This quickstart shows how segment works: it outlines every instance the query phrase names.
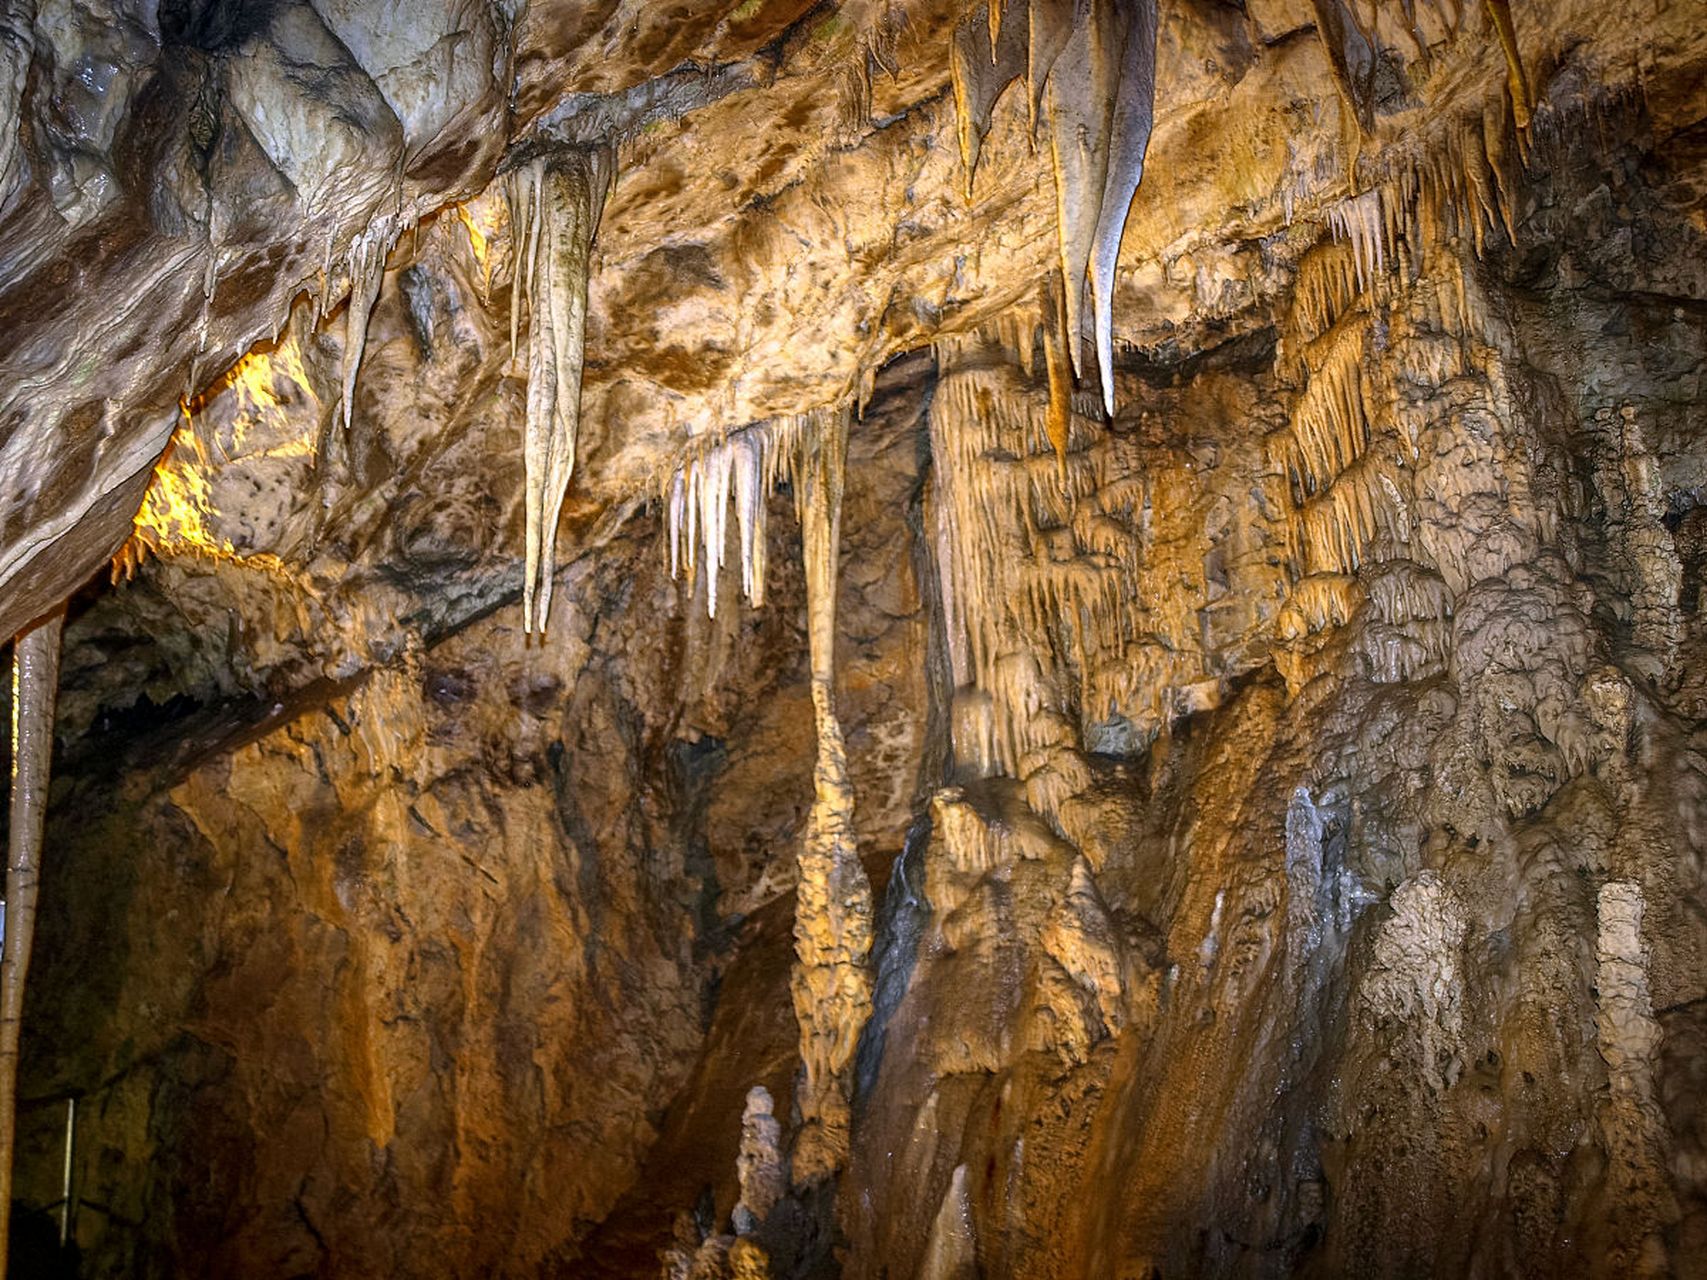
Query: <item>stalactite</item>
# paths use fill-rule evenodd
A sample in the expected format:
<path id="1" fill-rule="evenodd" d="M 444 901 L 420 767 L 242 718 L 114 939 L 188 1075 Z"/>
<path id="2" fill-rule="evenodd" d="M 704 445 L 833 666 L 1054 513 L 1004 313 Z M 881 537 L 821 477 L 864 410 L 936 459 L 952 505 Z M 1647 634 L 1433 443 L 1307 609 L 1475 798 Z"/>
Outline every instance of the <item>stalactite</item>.
<path id="1" fill-rule="evenodd" d="M 1370 288 L 1386 271 L 1387 246 L 1384 232 L 1385 222 L 1379 189 L 1373 189 L 1334 205 L 1329 211 L 1329 224 L 1336 238 L 1347 240 L 1351 246 L 1359 291 Z"/>
<path id="2" fill-rule="evenodd" d="M 1112 513 L 1135 503 L 1129 486 L 1102 486 L 1098 463 L 1104 452 L 1085 417 L 1070 417 L 1064 459 L 1050 440 L 1049 400 L 1014 368 L 1003 342 L 973 337 L 939 345 L 941 372 L 931 409 L 932 511 L 951 671 L 956 685 L 951 731 L 956 768 L 982 776 L 1000 772 L 1022 780 L 1040 805 L 1062 796 L 1080 738 L 1074 717 L 1102 718 L 1109 699 L 1092 691 L 1107 670 L 1121 665 L 1134 633 L 1134 534 Z M 1071 696 L 1075 678 L 1080 692 L 1076 707 Z"/>
<path id="3" fill-rule="evenodd" d="M 821 412 L 802 437 L 797 490 L 806 573 L 809 647 L 817 741 L 813 804 L 801 849 L 794 930 L 796 962 L 791 975 L 791 993 L 799 1027 L 804 1076 L 797 1098 L 803 1125 L 792 1154 L 795 1185 L 808 1186 L 821 1182 L 845 1165 L 849 1144 L 851 1068 L 859 1036 L 871 1012 L 872 990 L 868 962 L 872 935 L 872 893 L 855 845 L 852 786 L 847 769 L 846 749 L 834 705 L 834 652 L 838 551 L 848 413 L 845 409 Z"/>
<path id="4" fill-rule="evenodd" d="M 1307 496 L 1324 489 L 1367 450 L 1371 432 L 1362 384 L 1363 327 L 1347 321 L 1338 325 L 1306 349 L 1305 358 L 1311 376 L 1292 413 L 1291 428 L 1303 492 Z"/>
<path id="5" fill-rule="evenodd" d="M 1076 27 L 1082 22 L 1090 0 L 1031 0 L 1028 11 L 1028 47 L 1027 64 L 1028 116 L 1034 131 L 1042 118 L 1045 91 L 1052 69 Z"/>
<path id="6" fill-rule="evenodd" d="M 351 245 L 348 257 L 350 284 L 345 320 L 345 332 L 341 374 L 342 401 L 341 421 L 346 432 L 350 427 L 353 415 L 354 391 L 365 346 L 368 323 L 382 284 L 386 259 L 397 232 L 393 218 L 376 219 Z"/>
<path id="7" fill-rule="evenodd" d="M 1124 29 L 1110 34 L 1122 44 L 1118 56 L 1117 91 L 1113 106 L 1106 174 L 1098 207 L 1090 265 L 1096 339 L 1105 413 L 1114 416 L 1112 322 L 1112 298 L 1119 253 L 1130 206 L 1140 184 L 1154 120 L 1156 45 L 1158 18 L 1156 0 L 1141 0 L 1137 3 L 1113 6 L 1112 12 L 1124 17 Z"/>
<path id="8" fill-rule="evenodd" d="M 1107 136 L 1103 126 L 1107 104 L 1113 100 L 1114 88 L 1108 77 L 1113 68 L 1112 59 L 1096 56 L 1095 24 L 1083 20 L 1076 25 L 1048 80 L 1048 121 L 1056 182 L 1058 227 L 1062 272 L 1066 287 L 1066 315 L 1069 350 L 1075 370 L 1082 373 L 1081 332 L 1084 287 L 1096 231 L 1097 203 L 1106 178 Z"/>
<path id="9" fill-rule="evenodd" d="M 5 894 L 3 959 L 0 963 L 0 1206 L 12 1205 L 12 1180 L 16 1125 L 16 1093 L 23 997 L 33 938 L 53 740 L 53 730 L 64 614 L 56 612 L 20 634 L 15 641 L 12 680 L 12 781 Z M 0 1275 L 5 1273 L 10 1239 L 8 1214 L 0 1214 Z"/>
<path id="10" fill-rule="evenodd" d="M 744 595 L 754 607 L 763 607 L 766 571 L 766 523 L 768 490 L 763 477 L 763 453 L 758 440 L 744 434 L 733 441 L 737 524 L 741 555 L 742 589 Z"/>
<path id="11" fill-rule="evenodd" d="M 612 162 L 609 150 L 571 148 L 539 157 L 510 172 L 506 188 L 513 233 L 512 340 L 514 344 L 523 298 L 530 313 L 527 416 L 525 448 L 527 535 L 524 593 L 524 629 L 544 631 L 549 615 L 554 575 L 556 529 L 574 466 L 579 419 L 590 252 L 611 179 Z"/>
<path id="12" fill-rule="evenodd" d="M 727 531 L 726 509 L 733 491 L 743 593 L 755 608 L 764 605 L 768 501 L 787 472 L 800 432 L 799 419 L 786 419 L 754 425 L 691 448 L 670 472 L 661 496 L 666 506 L 666 554 L 673 579 L 686 567 L 691 589 L 700 565 L 706 566 L 708 613 L 715 618 L 718 596 L 717 571 L 725 562 Z"/>
<path id="13" fill-rule="evenodd" d="M 1374 84 L 1378 63 L 1378 52 L 1371 32 L 1366 29 L 1352 7 L 1344 0 L 1313 0 L 1317 21 L 1316 28 L 1334 70 L 1337 82 L 1363 133 L 1367 135 L 1374 130 Z"/>
<path id="14" fill-rule="evenodd" d="M 1282 640 L 1293 641 L 1345 623 L 1351 618 L 1363 597 L 1356 578 L 1348 574 L 1319 573 L 1304 577 L 1295 584 L 1277 618 L 1276 633 Z"/>
<path id="15" fill-rule="evenodd" d="M 849 148 L 856 146 L 871 127 L 871 102 L 872 98 L 871 65 L 874 56 L 871 46 L 867 45 L 858 56 L 849 59 L 843 66 L 837 100 L 838 107 L 834 136 L 838 147 Z"/>
<path id="16" fill-rule="evenodd" d="M 1067 482 L 1067 460 L 1072 422 L 1072 380 L 1063 314 L 1064 298 L 1061 276 L 1052 270 L 1042 290 L 1042 301 L 1045 359 L 1049 390 L 1049 405 L 1046 427 L 1047 437 L 1056 454 L 1060 481 L 1064 487 Z"/>
<path id="17" fill-rule="evenodd" d="M 733 456 L 730 449 L 726 447 L 707 452 L 697 476 L 696 491 L 704 549 L 703 565 L 707 587 L 707 610 L 709 618 L 716 618 L 718 584 L 727 546 L 726 529 Z"/>
<path id="18" fill-rule="evenodd" d="M 1506 123 L 1502 112 L 1490 109 L 1482 113 L 1482 150 L 1493 178 L 1498 210 L 1505 234 L 1511 244 L 1516 245 L 1516 203 L 1517 178 L 1506 169 Z"/>
<path id="19" fill-rule="evenodd" d="M 1367 590 L 1373 616 L 1366 619 L 1356 642 L 1372 681 L 1396 685 L 1443 671 L 1451 656 L 1453 597 L 1439 576 L 1409 560 L 1395 558 L 1369 578 Z"/>
<path id="20" fill-rule="evenodd" d="M 1355 304 L 1361 293 L 1358 281 L 1359 273 L 1354 254 L 1342 240 L 1322 242 L 1300 261 L 1294 286 L 1290 319 L 1292 332 L 1306 345 L 1328 332 Z"/>
<path id="21" fill-rule="evenodd" d="M 1425 272 L 1428 256 L 1457 238 L 1468 238 L 1479 255 L 1484 251 L 1487 234 L 1498 231 L 1515 244 L 1520 211 L 1517 206 L 1520 172 L 1512 163 L 1511 140 L 1515 133 L 1519 158 L 1523 153 L 1526 135 L 1511 104 L 1502 98 L 1481 103 L 1474 111 L 1444 118 L 1432 131 L 1432 139 L 1394 169 L 1377 186 L 1326 209 L 1326 218 L 1336 240 L 1350 244 L 1360 289 L 1376 287 L 1402 265 L 1413 279 Z M 1302 295 L 1294 311 L 1313 323 L 1314 300 Z"/>
<path id="22" fill-rule="evenodd" d="M 1056 183 L 1058 232 L 1066 302 L 1067 347 L 1075 371 L 1082 372 L 1081 332 L 1085 293 L 1089 288 L 1105 412 L 1113 414 L 1112 295 L 1120 245 L 1132 199 L 1139 185 L 1153 123 L 1157 10 L 1154 0 L 1033 0 L 1022 23 L 1013 0 L 1008 0 L 993 31 L 990 6 L 975 3 L 955 34 L 950 57 L 968 199 L 973 173 L 995 101 L 1007 84 L 1024 72 L 1028 81 L 1028 105 L 1035 126 L 1042 101 L 1047 97 L 1050 147 Z"/>
<path id="23" fill-rule="evenodd" d="M 1291 524 L 1293 562 L 1302 573 L 1348 574 L 1356 572 L 1366 559 L 1370 544 L 1382 533 L 1397 538 L 1397 520 L 1387 488 L 1372 465 L 1375 459 L 1369 456 L 1347 470 L 1327 490 L 1310 499 Z"/>
<path id="24" fill-rule="evenodd" d="M 1016 18 L 1002 25 L 1000 15 L 1004 0 L 993 0 L 987 7 L 977 4 L 956 29 L 951 52 L 950 70 L 957 111 L 957 122 L 966 198 L 971 200 L 975 171 L 984 138 L 990 128 L 994 107 L 1006 87 L 1023 74 L 1026 66 L 1028 27 Z M 1005 0 L 1007 7 L 1017 7 L 1018 0 Z"/>
<path id="25" fill-rule="evenodd" d="M 1496 29 L 1508 70 L 1508 79 L 1513 111 L 1517 126 L 1521 132 L 1529 127 L 1533 106 L 1533 100 L 1527 75 L 1522 60 L 1510 7 L 1509 0 L 1485 0 L 1487 11 Z"/>

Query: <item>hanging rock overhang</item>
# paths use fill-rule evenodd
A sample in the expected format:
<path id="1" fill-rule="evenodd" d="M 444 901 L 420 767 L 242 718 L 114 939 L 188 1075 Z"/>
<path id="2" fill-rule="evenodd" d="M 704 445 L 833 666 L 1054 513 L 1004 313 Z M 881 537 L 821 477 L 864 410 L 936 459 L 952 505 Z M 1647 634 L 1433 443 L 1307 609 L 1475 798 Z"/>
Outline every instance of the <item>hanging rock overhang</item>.
<path id="1" fill-rule="evenodd" d="M 589 504 L 644 491 L 659 457 L 692 436 L 832 403 L 886 356 L 977 326 L 1037 286 L 1052 259 L 1054 196 L 1029 149 L 1031 101 L 1002 102 L 982 151 L 975 203 L 965 205 L 953 140 L 949 49 L 964 3 L 912 5 L 907 25 L 887 34 L 875 73 L 850 86 L 844 67 L 870 54 L 858 24 L 814 22 L 801 8 L 700 3 L 674 25 L 627 5 L 607 47 L 562 5 L 528 8 L 484 73 L 452 75 L 432 112 L 410 98 L 402 51 L 342 19 L 333 34 L 378 91 L 365 99 L 375 134 L 336 175 L 310 173 L 233 108 L 223 118 L 229 147 L 216 157 L 188 124 L 187 67 L 206 85 L 260 73 L 227 53 L 194 51 L 133 96 L 137 128 L 112 144 L 112 197 L 57 209 L 48 188 L 28 180 L 12 198 L 0 271 L 0 623 L 10 632 L 89 578 L 123 541 L 147 475 L 180 418 L 179 398 L 279 331 L 292 305 L 380 214 L 420 216 L 488 187 L 504 149 L 566 104 L 583 124 L 589 104 L 659 94 L 662 107 L 630 142 L 638 160 L 612 194 L 588 312 L 594 342 L 584 411 L 595 451 L 579 468 Z M 1168 276 L 1195 247 L 1271 237 L 1347 195 L 1340 174 L 1350 162 L 1377 173 L 1430 122 L 1425 107 L 1399 111 L 1344 155 L 1344 138 L 1313 154 L 1300 122 L 1335 102 L 1321 46 L 1290 5 L 1260 5 L 1266 45 L 1248 46 L 1207 6 L 1166 9 L 1157 43 L 1158 116 L 1143 188 L 1127 226 L 1115 292 L 1155 306 L 1116 305 L 1118 342 L 1165 341 L 1170 292 L 1193 287 Z M 1698 31 L 1674 8 L 1640 35 L 1609 27 L 1572 55 L 1616 80 L 1636 73 L 1660 129 L 1686 129 Z M 743 322 L 731 349 L 698 357 L 740 363 L 740 376 L 696 382 L 662 359 L 687 336 L 633 325 L 631 304 L 657 267 L 652 252 L 690 244 L 718 285 L 671 281 L 683 317 Z M 1497 38 L 1436 53 L 1431 74 L 1466 76 L 1503 96 L 1507 51 Z M 874 194 L 882 216 L 828 218 L 826 195 L 848 182 Z M 176 119 L 184 145 L 170 155 L 141 146 L 143 108 Z M 194 166 L 238 185 L 213 202 Z M 513 115 L 498 81 L 507 64 L 516 74 Z M 304 208 L 299 197 L 315 183 L 332 183 L 321 203 Z M 712 162 L 721 153 L 752 156 L 752 171 Z M 1517 40 L 1528 48 L 1551 37 L 1518 24 Z M 1186 51 L 1217 46 L 1225 53 L 1210 67 Z M 773 277 L 769 266 L 789 257 L 808 269 Z M 278 10 L 300 25 L 312 11 L 299 4 Z M 691 90 L 722 75 L 715 94 Z"/>

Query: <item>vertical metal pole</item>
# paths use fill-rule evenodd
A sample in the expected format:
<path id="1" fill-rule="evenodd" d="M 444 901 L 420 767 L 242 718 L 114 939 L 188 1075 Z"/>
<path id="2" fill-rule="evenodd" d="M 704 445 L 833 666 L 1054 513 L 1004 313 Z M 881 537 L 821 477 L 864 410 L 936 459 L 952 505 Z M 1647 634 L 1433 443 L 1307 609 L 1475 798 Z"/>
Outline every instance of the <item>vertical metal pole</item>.
<path id="1" fill-rule="evenodd" d="M 73 1212 L 72 1199 L 73 1166 L 76 1118 L 76 1097 L 67 1097 L 66 1120 L 59 1243 L 62 1251 L 66 1248 L 69 1238 Z"/>
<path id="2" fill-rule="evenodd" d="M 13 656 L 12 801 L 7 839 L 6 895 L 9 912 L 0 969 L 0 1274 L 4 1274 L 8 1248 L 16 1123 L 16 1088 L 23 996 L 36 915 L 44 819 L 47 804 L 63 613 L 42 620 L 16 638 Z"/>

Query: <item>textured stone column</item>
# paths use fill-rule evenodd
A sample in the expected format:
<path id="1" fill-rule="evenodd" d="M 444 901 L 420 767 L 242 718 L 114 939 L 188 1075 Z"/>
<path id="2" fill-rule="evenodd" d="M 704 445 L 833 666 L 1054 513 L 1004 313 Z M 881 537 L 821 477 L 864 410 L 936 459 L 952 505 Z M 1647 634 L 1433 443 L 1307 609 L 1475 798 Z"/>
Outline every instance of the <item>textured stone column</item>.
<path id="1" fill-rule="evenodd" d="M 838 544 L 848 421 L 845 409 L 822 414 L 802 435 L 798 488 L 807 584 L 812 691 L 817 731 L 814 799 L 800 856 L 794 936 L 797 957 L 790 984 L 799 1028 L 804 1077 L 798 1096 L 803 1123 L 792 1157 L 795 1184 L 808 1186 L 836 1172 L 845 1162 L 848 1149 L 850 1069 L 861 1032 L 871 1011 L 871 983 L 867 965 L 872 933 L 872 893 L 855 845 L 852 787 L 847 772 L 845 745 L 834 708 L 834 647 Z"/>

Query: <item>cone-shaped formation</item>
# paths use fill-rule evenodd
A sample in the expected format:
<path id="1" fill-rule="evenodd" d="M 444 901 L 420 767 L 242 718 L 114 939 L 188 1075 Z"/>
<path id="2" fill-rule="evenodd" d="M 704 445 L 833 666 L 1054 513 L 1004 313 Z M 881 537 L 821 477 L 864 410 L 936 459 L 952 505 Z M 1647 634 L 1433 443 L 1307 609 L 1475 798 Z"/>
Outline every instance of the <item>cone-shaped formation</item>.
<path id="1" fill-rule="evenodd" d="M 1338 84 L 1362 131 L 1369 134 L 1374 128 L 1375 84 L 1379 56 L 1373 35 L 1365 25 L 1355 6 L 1345 0 L 1313 0 L 1317 20 L 1316 28 L 1334 70 Z"/>
<path id="2" fill-rule="evenodd" d="M 802 434 L 797 492 L 806 572 L 810 658 L 817 741 L 813 804 L 801 850 L 794 931 L 796 959 L 790 982 L 805 1072 L 796 1097 L 803 1124 L 793 1154 L 794 1183 L 809 1186 L 833 1174 L 846 1162 L 849 1141 L 851 1069 L 858 1040 L 873 1007 L 868 960 L 873 930 L 871 889 L 855 844 L 852 785 L 848 774 L 846 748 L 834 707 L 834 647 L 839 531 L 848 424 L 846 409 L 819 413 Z"/>
<path id="3" fill-rule="evenodd" d="M 1113 416 L 1112 297 L 1116 267 L 1127 215 L 1141 180 L 1154 120 L 1157 20 L 1156 0 L 1141 0 L 1137 3 L 1111 5 L 1098 24 L 1107 31 L 1108 49 L 1100 53 L 1114 61 L 1115 95 L 1112 116 L 1107 122 L 1106 160 L 1103 187 L 1097 209 L 1090 264 L 1094 323 L 1104 411 Z"/>
<path id="4" fill-rule="evenodd" d="M 1004 88 L 1026 70 L 1028 26 L 1018 19 L 1001 24 L 999 15 L 1003 7 L 1018 10 L 1019 0 L 993 0 L 987 8 L 976 5 L 955 31 L 950 62 L 966 196 L 971 199 L 975 171 L 984 138 L 990 127 L 994 107 Z"/>
<path id="5" fill-rule="evenodd" d="M 1368 15 L 1354 0 L 1312 0 L 1318 34 L 1334 71 L 1340 92 L 1364 136 L 1374 133 L 1378 74 L 1384 56 L 1379 36 L 1379 11 Z M 1512 111 L 1518 130 L 1527 130 L 1534 107 L 1534 98 L 1520 52 L 1509 0 L 1484 0 L 1483 7 L 1506 62 Z M 1429 0 L 1433 11 L 1450 32 L 1465 30 L 1466 5 L 1460 1 Z M 1419 22 L 1417 0 L 1402 0 L 1405 29 L 1425 61 L 1430 49 Z"/>
<path id="6" fill-rule="evenodd" d="M 345 340 L 342 369 L 342 388 L 341 423 L 347 431 L 353 416 L 354 391 L 365 346 L 368 323 L 382 284 L 387 256 L 396 235 L 395 219 L 388 217 L 375 220 L 352 244 L 346 261 L 351 285 L 345 319 Z"/>
<path id="7" fill-rule="evenodd" d="M 1518 128 L 1522 130 L 1528 127 L 1533 105 L 1533 99 L 1527 75 L 1521 57 L 1509 0 L 1485 0 L 1487 9 L 1497 32 L 1508 69 L 1508 79 L 1513 111 Z"/>
<path id="8" fill-rule="evenodd" d="M 1119 250 L 1130 205 L 1139 184 L 1154 120 L 1157 13 L 1155 0 L 1031 0 L 1022 16 L 1017 0 L 1009 0 L 993 25 L 994 6 L 975 4 L 955 35 L 952 64 L 967 193 L 970 198 L 975 167 L 995 102 L 1009 83 L 1024 73 L 1028 82 L 1028 105 L 1035 124 L 1044 108 L 1056 183 L 1061 269 L 1065 284 L 1067 347 L 1075 370 L 1081 370 L 1082 311 L 1088 282 L 1105 412 L 1113 414 L 1112 294 Z"/>
<path id="9" fill-rule="evenodd" d="M 763 606 L 767 558 L 768 500 L 789 470 L 800 432 L 800 419 L 791 418 L 751 426 L 688 452 L 670 474 L 665 487 L 667 551 L 672 578 L 686 571 L 691 590 L 700 564 L 705 566 L 708 616 L 716 618 L 720 571 L 725 562 L 728 507 L 733 489 L 743 593 L 754 607 Z"/>
<path id="10" fill-rule="evenodd" d="M 1052 272 L 1042 292 L 1044 346 L 1049 392 L 1049 404 L 1046 433 L 1057 457 L 1061 482 L 1065 486 L 1072 411 L 1072 375 L 1066 342 L 1063 287 L 1059 274 Z"/>
<path id="11" fill-rule="evenodd" d="M 513 233 L 512 346 L 515 342 L 524 303 L 529 311 L 528 390 L 525 447 L 527 532 L 523 601 L 525 630 L 544 630 L 549 615 L 555 562 L 556 527 L 574 467 L 579 418 L 590 251 L 611 181 L 612 161 L 607 149 L 566 149 L 536 159 L 511 171 L 506 188 Z"/>

